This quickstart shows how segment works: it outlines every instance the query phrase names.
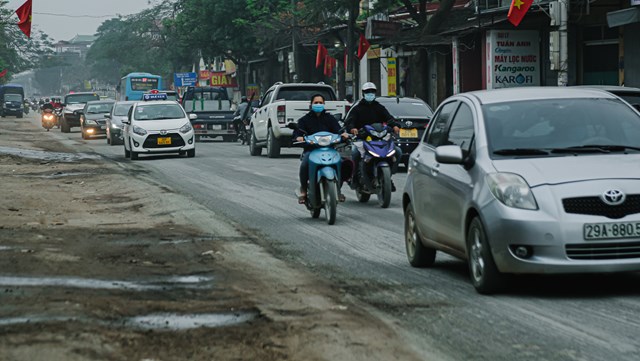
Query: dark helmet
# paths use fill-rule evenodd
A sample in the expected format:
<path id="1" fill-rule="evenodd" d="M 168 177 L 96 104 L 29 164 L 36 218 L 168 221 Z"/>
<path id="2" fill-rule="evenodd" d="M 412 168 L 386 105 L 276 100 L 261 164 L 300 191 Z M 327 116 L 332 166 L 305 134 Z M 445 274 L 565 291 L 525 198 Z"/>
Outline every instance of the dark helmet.
<path id="1" fill-rule="evenodd" d="M 248 100 L 246 96 L 241 96 L 241 102 L 248 102 Z"/>

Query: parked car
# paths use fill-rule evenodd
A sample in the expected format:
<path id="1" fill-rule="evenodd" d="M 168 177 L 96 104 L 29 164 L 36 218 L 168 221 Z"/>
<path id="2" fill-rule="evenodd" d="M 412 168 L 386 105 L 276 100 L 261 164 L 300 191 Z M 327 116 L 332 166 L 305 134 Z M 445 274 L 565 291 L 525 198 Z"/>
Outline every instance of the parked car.
<path id="1" fill-rule="evenodd" d="M 134 101 L 117 101 L 114 105 L 110 114 L 106 116 L 106 124 L 107 144 L 112 145 L 121 144 L 123 143 L 122 139 L 123 139 L 122 133 L 123 125 L 122 121 L 127 118 L 129 110 L 135 103 Z"/>
<path id="2" fill-rule="evenodd" d="M 130 109 L 124 122 L 123 136 L 125 157 L 135 160 L 142 154 L 176 153 L 190 157 L 195 157 L 195 133 L 190 121 L 196 118 L 195 114 L 187 115 L 182 106 L 175 101 L 162 100 L 136 102 Z"/>
<path id="3" fill-rule="evenodd" d="M 80 122 L 82 138 L 84 139 L 88 139 L 93 136 L 106 134 L 106 115 L 110 113 L 115 102 L 112 100 L 101 100 L 99 101 L 90 101 L 86 103 L 83 109 L 80 113 Z"/>
<path id="4" fill-rule="evenodd" d="M 433 110 L 423 101 L 417 98 L 403 97 L 376 97 L 377 101 L 387 108 L 390 114 L 401 124 L 396 143 L 404 153 L 400 162 L 407 166 L 410 154 L 416 148 L 426 129 L 433 114 Z"/>
<path id="5" fill-rule="evenodd" d="M 608 92 L 592 89 L 541 87 L 524 87 L 457 94 L 447 99 L 439 106 L 423 139 L 411 156 L 403 198 L 406 250 L 410 264 L 416 268 L 433 265 L 437 250 L 467 260 L 473 285 L 479 293 L 494 293 L 506 285 L 506 274 L 592 273 L 640 271 L 640 188 L 637 183 L 640 176 L 640 116 L 631 106 Z"/>
<path id="6" fill-rule="evenodd" d="M 640 88 L 629 87 L 621 86 L 599 85 L 584 85 L 578 87 L 586 87 L 600 89 L 609 92 L 618 96 L 630 104 L 640 112 Z"/>
<path id="7" fill-rule="evenodd" d="M 295 122 L 309 111 L 310 100 L 312 95 L 319 94 L 323 95 L 325 99 L 325 110 L 335 116 L 338 120 L 343 119 L 349 109 L 347 102 L 337 100 L 334 89 L 330 86 L 323 83 L 297 83 L 285 84 L 277 81 L 261 98 L 258 110 L 252 114 L 250 124 L 250 155 L 255 156 L 261 155 L 263 146 L 267 148 L 267 156 L 272 159 L 280 156 L 281 147 L 290 147 L 292 143 L 292 130 L 286 127 L 288 123 Z"/>

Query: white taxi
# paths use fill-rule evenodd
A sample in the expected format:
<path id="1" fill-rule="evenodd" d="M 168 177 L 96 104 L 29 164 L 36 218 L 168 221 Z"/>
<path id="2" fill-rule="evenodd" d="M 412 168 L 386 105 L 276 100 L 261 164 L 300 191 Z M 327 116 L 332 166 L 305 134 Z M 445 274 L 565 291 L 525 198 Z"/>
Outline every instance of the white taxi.
<path id="1" fill-rule="evenodd" d="M 175 153 L 189 157 L 195 157 L 195 134 L 189 118 L 180 104 L 175 101 L 166 100 L 166 94 L 145 94 L 143 100 L 133 105 L 129 111 L 127 119 L 123 120 L 123 136 L 125 157 L 135 160 L 142 154 Z"/>

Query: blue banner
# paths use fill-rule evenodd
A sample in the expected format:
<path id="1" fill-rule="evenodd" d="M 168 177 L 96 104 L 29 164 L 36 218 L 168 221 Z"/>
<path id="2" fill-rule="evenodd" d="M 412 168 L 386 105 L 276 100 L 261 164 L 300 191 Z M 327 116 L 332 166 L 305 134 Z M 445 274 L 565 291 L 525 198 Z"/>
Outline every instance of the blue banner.
<path id="1" fill-rule="evenodd" d="M 176 87 L 191 86 L 195 86 L 197 83 L 197 74 L 194 72 L 189 72 L 187 73 L 174 73 L 174 84 Z"/>

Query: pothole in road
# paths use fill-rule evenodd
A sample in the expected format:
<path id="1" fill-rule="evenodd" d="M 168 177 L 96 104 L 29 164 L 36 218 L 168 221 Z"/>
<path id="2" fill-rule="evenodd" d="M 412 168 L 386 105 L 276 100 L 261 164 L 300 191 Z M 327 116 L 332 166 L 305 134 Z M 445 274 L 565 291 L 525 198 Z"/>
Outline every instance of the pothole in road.
<path id="1" fill-rule="evenodd" d="M 125 321 L 125 325 L 144 329 L 163 330 L 183 330 L 204 327 L 211 328 L 229 326 L 248 322 L 254 319 L 258 316 L 258 312 L 239 312 L 237 313 L 203 314 L 174 314 L 170 313 L 160 314 L 154 314 L 143 316 L 138 316 L 130 318 Z"/>
<path id="2" fill-rule="evenodd" d="M 211 287 L 213 278 L 209 276 L 202 276 L 189 275 L 185 276 L 173 276 L 165 279 L 161 279 L 148 282 L 137 282 L 110 280 L 106 280 L 79 278 L 49 277 L 12 277 L 10 276 L 0 277 L 0 286 L 17 287 L 23 286 L 28 287 L 44 286 L 45 287 L 64 287 L 90 289 L 121 290 L 146 291 L 151 290 L 162 290 L 171 287 Z"/>
<path id="3" fill-rule="evenodd" d="M 31 324 L 49 322 L 63 322 L 74 321 L 77 319 L 70 317 L 43 316 L 33 316 L 29 317 L 14 317 L 10 318 L 0 319 L 0 326 L 8 326 L 22 324 Z"/>
<path id="4" fill-rule="evenodd" d="M 66 177 L 85 176 L 92 175 L 92 173 L 82 172 L 70 172 L 66 173 L 62 172 L 56 172 L 56 173 L 44 175 L 21 175 L 21 177 L 37 178 L 48 179 L 57 179 Z"/>
<path id="5" fill-rule="evenodd" d="M 0 251 L 6 251 L 14 249 L 12 248 L 14 247 L 6 246 L 0 246 Z"/>
<path id="6" fill-rule="evenodd" d="M 82 159 L 100 159 L 101 156 L 83 153 L 69 153 L 53 152 L 30 149 L 26 149 L 7 147 L 0 147 L 0 154 L 5 154 L 25 158 L 50 161 L 73 162 Z"/>

